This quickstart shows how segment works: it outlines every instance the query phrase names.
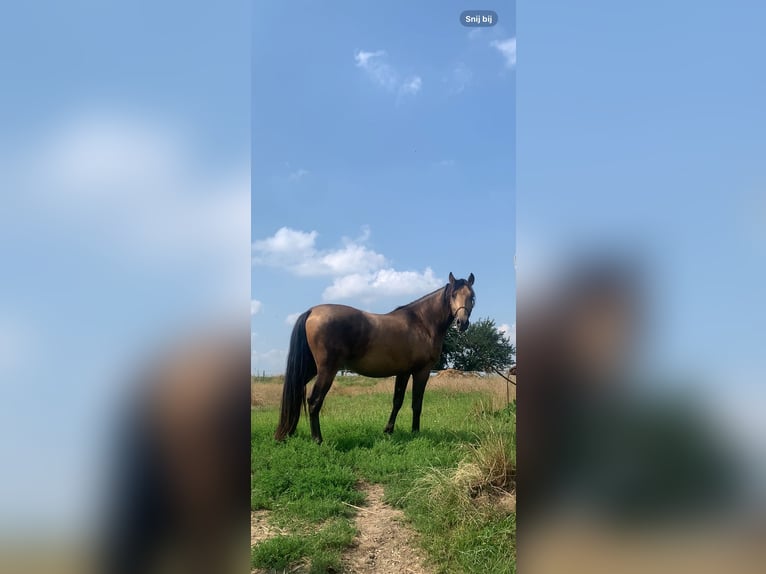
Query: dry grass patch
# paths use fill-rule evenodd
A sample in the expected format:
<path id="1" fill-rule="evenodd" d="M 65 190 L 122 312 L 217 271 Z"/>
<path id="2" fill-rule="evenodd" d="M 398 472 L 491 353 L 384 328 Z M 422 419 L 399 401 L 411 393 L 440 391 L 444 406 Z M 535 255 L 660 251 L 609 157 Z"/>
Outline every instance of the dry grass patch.
<path id="1" fill-rule="evenodd" d="M 515 448 L 514 411 L 509 408 L 495 413 L 481 415 L 486 428 L 480 432 L 475 443 L 466 446 L 465 457 L 453 468 L 432 468 L 421 477 L 405 498 L 416 526 L 423 534 L 422 540 L 432 554 L 451 571 L 481 572 L 485 574 L 515 573 Z"/>
<path id="2" fill-rule="evenodd" d="M 506 389 L 506 381 L 496 375 L 481 376 L 474 373 L 464 373 L 452 370 L 444 370 L 429 378 L 427 391 L 438 390 L 459 393 L 470 393 L 474 392 L 485 393 L 492 397 L 491 409 L 496 410 L 502 408 L 507 404 Z M 329 396 L 350 396 L 384 394 L 394 394 L 394 377 L 375 379 L 363 377 L 343 377 L 342 382 L 338 381 L 333 385 Z M 251 407 L 259 407 L 278 406 L 281 402 L 283 377 L 271 377 L 263 381 L 255 377 L 251 385 Z M 510 386 L 510 399 L 515 400 L 515 386 Z M 306 393 L 311 393 L 309 387 Z"/>
<path id="3" fill-rule="evenodd" d="M 281 403 L 282 389 L 282 382 L 251 382 L 251 407 L 273 406 L 277 406 Z"/>
<path id="4" fill-rule="evenodd" d="M 417 492 L 434 500 L 443 501 L 462 513 L 467 513 L 487 504 L 515 512 L 515 473 L 513 439 L 508 431 L 492 426 L 478 444 L 468 446 L 468 454 L 454 470 L 433 469 L 420 480 Z"/>

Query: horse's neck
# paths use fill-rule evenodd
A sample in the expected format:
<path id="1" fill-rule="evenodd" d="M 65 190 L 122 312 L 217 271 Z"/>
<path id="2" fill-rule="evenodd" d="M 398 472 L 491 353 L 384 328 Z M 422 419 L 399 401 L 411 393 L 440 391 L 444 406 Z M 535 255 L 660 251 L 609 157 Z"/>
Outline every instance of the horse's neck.
<path id="1" fill-rule="evenodd" d="M 440 289 L 416 304 L 416 312 L 435 337 L 444 337 L 449 326 L 450 322 L 450 309 L 443 299 L 443 291 Z"/>

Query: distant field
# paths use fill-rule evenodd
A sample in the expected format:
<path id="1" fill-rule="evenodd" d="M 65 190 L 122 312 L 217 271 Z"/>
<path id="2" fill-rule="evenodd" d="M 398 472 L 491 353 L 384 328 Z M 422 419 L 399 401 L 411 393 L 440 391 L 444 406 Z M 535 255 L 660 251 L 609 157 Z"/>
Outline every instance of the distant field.
<path id="1" fill-rule="evenodd" d="M 394 379 L 372 379 L 356 376 L 338 376 L 322 409 L 322 429 L 325 441 L 320 447 L 312 442 L 304 414 L 295 437 L 279 445 L 273 439 L 281 393 L 281 377 L 256 378 L 252 382 L 252 564 L 256 571 L 350 572 L 401 572 L 448 572 L 515 573 L 515 499 L 512 493 L 515 455 L 515 401 L 507 406 L 505 381 L 498 377 L 481 377 L 444 374 L 430 379 L 425 395 L 420 434 L 412 435 L 409 390 L 392 437 L 382 432 L 391 409 Z M 399 508 L 405 515 L 405 525 L 394 519 Z"/>

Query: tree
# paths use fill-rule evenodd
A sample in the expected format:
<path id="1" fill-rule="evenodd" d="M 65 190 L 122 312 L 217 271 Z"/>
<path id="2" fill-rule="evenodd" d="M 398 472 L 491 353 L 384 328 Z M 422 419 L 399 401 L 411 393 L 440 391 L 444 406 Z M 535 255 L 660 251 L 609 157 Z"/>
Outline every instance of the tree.
<path id="1" fill-rule="evenodd" d="M 474 321 L 465 332 L 460 332 L 455 328 L 449 330 L 445 339 L 440 359 L 436 366 L 437 370 L 449 368 L 465 371 L 474 371 L 493 372 L 501 374 L 515 363 L 515 347 L 496 326 L 494 320 L 487 318 Z"/>

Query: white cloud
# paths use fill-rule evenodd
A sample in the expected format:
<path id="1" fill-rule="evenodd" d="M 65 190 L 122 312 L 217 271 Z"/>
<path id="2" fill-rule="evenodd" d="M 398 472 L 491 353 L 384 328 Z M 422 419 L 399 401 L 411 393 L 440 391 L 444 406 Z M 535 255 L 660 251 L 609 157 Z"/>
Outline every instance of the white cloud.
<path id="1" fill-rule="evenodd" d="M 357 298 L 367 302 L 383 297 L 419 295 L 442 286 L 443 282 L 435 276 L 431 268 L 426 268 L 422 273 L 417 271 L 402 271 L 392 268 L 386 257 L 364 245 L 370 238 L 370 228 L 364 225 L 360 236 L 354 239 L 343 238 L 341 247 L 333 249 L 317 249 L 316 242 L 318 235 L 316 231 L 307 232 L 283 227 L 272 236 L 255 241 L 252 246 L 254 265 L 264 265 L 283 269 L 301 277 L 333 277 L 333 282 L 323 292 L 323 300 L 333 300 Z M 292 326 L 298 314 L 290 314 L 285 321 Z"/>
<path id="2" fill-rule="evenodd" d="M 320 250 L 316 248 L 316 240 L 318 235 L 317 231 L 305 232 L 282 227 L 273 236 L 253 242 L 253 263 L 283 268 L 299 276 L 336 276 L 348 274 L 369 272 L 378 269 L 388 263 L 385 257 L 363 245 L 369 238 L 369 228 L 363 228 L 363 235 L 356 240 L 344 239 L 345 246 L 336 249 Z"/>
<path id="3" fill-rule="evenodd" d="M 355 56 L 355 61 L 357 62 L 357 66 L 367 69 L 373 67 L 372 60 L 386 56 L 386 51 L 380 50 L 373 52 L 367 52 L 359 50 Z"/>
<path id="4" fill-rule="evenodd" d="M 247 243 L 250 232 L 250 167 L 247 159 L 225 166 L 206 158 L 204 152 L 193 145 L 194 135 L 180 125 L 158 122 L 156 117 L 113 110 L 84 109 L 61 119 L 34 144 L 35 151 L 18 157 L 21 188 L 28 189 L 31 199 L 51 216 L 47 231 L 52 234 L 64 232 L 69 228 L 110 253 L 113 259 L 139 272 L 160 272 L 166 275 L 189 273 L 206 279 L 196 283 L 195 289 L 217 290 L 214 297 L 226 304 L 231 311 L 248 295 L 246 266 L 242 267 L 243 258 L 247 258 Z"/>
<path id="5" fill-rule="evenodd" d="M 387 56 L 386 52 L 382 50 L 372 52 L 358 51 L 355 57 L 356 65 L 365 71 L 369 78 L 375 83 L 386 90 L 394 91 L 399 83 L 396 71 L 385 61 Z"/>
<path id="6" fill-rule="evenodd" d="M 254 299 L 252 299 L 251 302 L 251 316 L 253 316 L 257 314 L 260 310 L 262 306 L 262 302 Z"/>
<path id="7" fill-rule="evenodd" d="M 369 225 L 363 225 L 362 228 L 362 233 L 359 238 L 356 239 L 356 242 L 361 243 L 368 241 L 371 235 L 371 229 Z"/>
<path id="8" fill-rule="evenodd" d="M 413 95 L 417 94 L 420 90 L 422 85 L 422 79 L 418 76 L 414 76 L 404 82 L 400 88 L 400 93 L 405 94 L 409 94 Z"/>
<path id="9" fill-rule="evenodd" d="M 422 78 L 416 74 L 403 79 L 397 70 L 387 62 L 388 56 L 385 50 L 369 51 L 358 50 L 354 57 L 357 67 L 363 70 L 367 77 L 377 85 L 387 91 L 400 95 L 416 95 L 422 89 Z"/>
<path id="10" fill-rule="evenodd" d="M 123 240 L 133 253 L 146 259 L 185 253 L 216 250 L 225 245 L 235 248 L 249 229 L 248 209 L 250 192 L 249 163 L 244 163 L 231 173 L 211 174 L 208 166 L 197 167 L 197 159 L 185 141 L 187 134 L 176 128 L 157 124 L 140 117 L 93 111 L 72 117 L 58 125 L 43 141 L 41 157 L 35 157 L 36 166 L 28 166 L 29 173 L 38 174 L 38 180 L 31 182 L 51 209 L 92 230 Z"/>
<path id="11" fill-rule="evenodd" d="M 303 257 L 312 254 L 315 250 L 314 244 L 318 234 L 316 231 L 306 232 L 291 229 L 286 227 L 282 227 L 272 236 L 265 239 L 255 241 L 253 244 L 253 251 L 264 256 L 270 255 L 291 257 L 295 256 L 299 256 Z"/>
<path id="12" fill-rule="evenodd" d="M 503 40 L 495 40 L 490 43 L 491 46 L 498 50 L 505 60 L 506 67 L 510 69 L 515 67 L 516 63 L 516 37 Z"/>
<path id="13" fill-rule="evenodd" d="M 295 182 L 299 181 L 309 174 L 309 171 L 301 168 L 294 172 L 293 172 L 288 175 L 288 181 Z"/>
<path id="14" fill-rule="evenodd" d="M 506 339 L 508 339 L 514 346 L 516 343 L 516 323 L 510 326 L 506 323 L 499 325 L 498 330 L 503 333 Z"/>
<path id="15" fill-rule="evenodd" d="M 448 81 L 450 86 L 449 91 L 453 94 L 458 94 L 464 91 L 471 81 L 472 81 L 473 75 L 472 71 L 468 67 L 468 66 L 461 62 L 456 65 L 453 69 L 447 81 Z"/>
<path id="16" fill-rule="evenodd" d="M 176 133 L 167 126 L 153 125 L 140 119 L 110 113 L 106 114 L 93 110 L 64 120 L 48 134 L 42 148 L 42 160 L 47 168 L 55 174 L 60 189 L 65 188 L 71 199 L 78 195 L 91 199 L 124 196 L 134 193 L 150 195 L 149 190 L 141 186 L 154 185 L 159 181 L 166 184 L 169 177 L 174 176 L 183 168 L 184 156 L 189 151 L 183 141 L 182 134 Z"/>
<path id="17" fill-rule="evenodd" d="M 285 321 L 287 325 L 291 326 L 294 325 L 298 318 L 301 314 L 300 312 L 296 312 L 298 313 L 294 313 L 288 314 Z"/>
<path id="18" fill-rule="evenodd" d="M 356 273 L 337 278 L 330 286 L 325 289 L 322 297 L 326 300 L 336 300 L 356 298 L 366 301 L 370 301 L 381 297 L 419 295 L 442 286 L 443 282 L 435 276 L 431 268 L 426 268 L 422 273 L 414 271 L 398 271 L 388 268 L 371 273 Z"/>

